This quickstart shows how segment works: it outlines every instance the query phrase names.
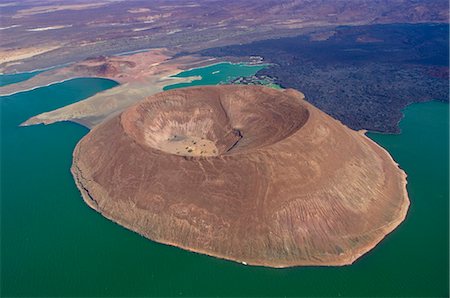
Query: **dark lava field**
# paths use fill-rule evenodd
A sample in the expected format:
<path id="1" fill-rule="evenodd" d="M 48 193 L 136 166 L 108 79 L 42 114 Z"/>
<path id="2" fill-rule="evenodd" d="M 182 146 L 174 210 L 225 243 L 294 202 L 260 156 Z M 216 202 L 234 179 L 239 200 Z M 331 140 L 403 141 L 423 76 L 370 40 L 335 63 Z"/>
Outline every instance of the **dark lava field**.
<path id="1" fill-rule="evenodd" d="M 247 44 L 222 47 L 205 50 L 200 52 L 204 55 L 220 57 L 237 57 L 260 56 L 273 65 L 258 72 L 258 75 L 267 75 L 274 78 L 276 83 L 286 88 L 294 88 L 302 91 L 311 103 L 354 129 L 365 129 L 378 132 L 399 133 L 398 123 L 402 117 L 401 109 L 412 103 L 433 100 L 448 101 L 449 92 L 448 69 L 448 40 L 449 29 L 448 24 L 390 24 L 349 27 L 341 27 L 311 34 L 294 37 L 266 40 Z"/>

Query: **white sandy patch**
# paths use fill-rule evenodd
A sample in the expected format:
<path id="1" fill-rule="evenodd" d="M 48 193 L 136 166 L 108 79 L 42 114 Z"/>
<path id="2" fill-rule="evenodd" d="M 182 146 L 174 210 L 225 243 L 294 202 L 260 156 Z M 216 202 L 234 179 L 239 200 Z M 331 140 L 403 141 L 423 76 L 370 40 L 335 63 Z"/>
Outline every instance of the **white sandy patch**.
<path id="1" fill-rule="evenodd" d="M 41 27 L 36 28 L 28 29 L 25 31 L 33 32 L 37 32 L 50 30 L 54 30 L 66 28 L 72 27 L 72 25 L 59 25 L 59 26 Z"/>
<path id="2" fill-rule="evenodd" d="M 0 8 L 13 6 L 17 6 L 18 4 L 18 2 L 9 2 L 7 3 L 0 3 Z"/>
<path id="3" fill-rule="evenodd" d="M 185 156 L 218 156 L 218 149 L 214 142 L 202 137 L 192 136 L 176 135 L 176 134 L 168 137 L 167 139 L 161 140 L 156 144 L 156 148 L 165 152 L 178 155 Z"/>
<path id="4" fill-rule="evenodd" d="M 13 25 L 5 27 L 0 27 L 0 30 L 4 30 L 14 28 L 22 26 L 20 25 Z"/>
<path id="5" fill-rule="evenodd" d="M 184 5 L 172 5 L 160 6 L 161 9 L 166 9 L 183 8 L 189 8 L 200 7 L 200 4 L 186 4 Z"/>
<path id="6" fill-rule="evenodd" d="M 56 5 L 50 5 L 38 6 L 30 8 L 23 9 L 18 11 L 12 18 L 20 18 L 33 15 L 39 14 L 50 13 L 65 10 L 78 10 L 91 9 L 101 7 L 119 1 L 110 1 L 108 2 L 100 2 L 85 4 L 78 4 Z"/>
<path id="7" fill-rule="evenodd" d="M 131 30 L 134 32 L 136 32 L 148 30 L 154 28 L 152 27 L 145 27 L 141 28 L 137 28 Z"/>
<path id="8" fill-rule="evenodd" d="M 59 46 L 36 47 L 25 48 L 15 49 L 0 49 L 0 63 L 2 63 L 20 60 L 28 58 L 54 50 L 60 48 L 61 46 L 57 45 Z"/>
<path id="9" fill-rule="evenodd" d="M 153 15 L 149 15 L 137 17 L 136 20 L 144 23 L 153 22 L 160 19 L 165 18 L 171 17 L 172 15 L 172 13 L 168 12 L 170 13 L 164 13 Z"/>
<path id="10" fill-rule="evenodd" d="M 170 30 L 165 34 L 169 35 L 179 32 L 183 31 L 180 29 L 173 29 L 175 30 Z"/>
<path id="11" fill-rule="evenodd" d="M 148 8 L 132 8 L 134 9 L 129 9 L 128 12 L 131 13 L 144 13 L 152 11 Z"/>

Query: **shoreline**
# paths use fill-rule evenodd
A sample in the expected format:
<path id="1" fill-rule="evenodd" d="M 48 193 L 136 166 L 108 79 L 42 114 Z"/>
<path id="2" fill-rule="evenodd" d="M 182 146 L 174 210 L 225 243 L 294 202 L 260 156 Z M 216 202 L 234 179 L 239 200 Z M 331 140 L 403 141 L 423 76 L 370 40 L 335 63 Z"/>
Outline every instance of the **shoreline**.
<path id="1" fill-rule="evenodd" d="M 53 66 L 42 68 L 35 69 L 28 71 L 16 72 L 8 73 L 4 73 L 0 72 L 0 75 L 14 75 L 27 74 L 37 72 L 44 72 L 49 70 L 56 69 L 61 67 L 65 67 L 75 63 L 77 62 L 66 62 L 68 63 L 58 64 Z"/>
<path id="2" fill-rule="evenodd" d="M 182 72 L 190 71 L 195 69 L 204 68 L 221 64 L 241 65 L 248 66 L 268 66 L 273 64 L 271 63 L 251 64 L 248 62 L 234 62 L 223 60 L 219 60 L 220 58 L 221 57 L 217 58 L 210 58 L 204 61 L 205 62 L 216 60 L 218 61 L 218 62 L 202 66 L 194 67 L 187 69 L 183 70 Z M 202 63 L 201 61 L 200 65 Z"/>
<path id="3" fill-rule="evenodd" d="M 268 63 L 256 64 L 250 64 L 246 62 L 240 62 L 236 63 L 228 61 L 218 61 L 214 63 L 209 64 L 207 62 L 219 60 L 216 58 L 209 58 L 205 60 L 198 62 L 199 65 L 188 69 L 184 69 L 174 73 L 160 77 L 160 80 L 174 79 L 178 79 L 189 78 L 187 77 L 176 77 L 178 74 L 196 69 L 199 69 L 213 66 L 218 65 L 223 63 L 233 65 L 256 66 L 260 66 L 265 67 L 271 64 Z M 49 83 L 41 85 L 34 86 L 29 88 L 23 89 L 8 93 L 0 93 L 0 97 L 4 97 L 14 95 L 19 93 L 31 91 L 39 88 L 46 87 L 56 84 L 62 83 L 69 80 L 83 78 L 103 79 L 110 80 L 122 85 L 120 81 L 112 78 L 99 76 L 73 76 L 65 79 L 53 81 Z M 38 72 L 42 72 L 67 66 L 74 63 L 69 63 L 71 64 L 66 64 L 53 66 L 45 69 L 39 70 L 34 70 L 29 72 L 25 72 L 10 74 L 0 74 L 1 75 L 18 75 L 28 73 Z M 8 84 L 1 87 L 4 87 L 15 84 L 19 83 L 21 82 L 16 83 Z M 203 78 L 195 79 L 196 80 L 200 80 Z M 27 81 L 28 80 L 20 81 L 22 82 Z"/>
<path id="4" fill-rule="evenodd" d="M 113 79 L 104 77 L 94 77 L 80 76 L 77 76 L 53 82 L 43 85 L 35 86 L 30 88 L 5 94 L 0 94 L 0 97 L 5 97 L 10 96 L 24 92 L 26 92 L 41 88 L 50 86 L 72 80 L 77 79 L 100 79 L 109 80 L 117 83 L 120 84 L 119 82 Z M 9 85 L 4 85 L 7 86 Z"/>
<path id="5" fill-rule="evenodd" d="M 407 212 L 410 206 L 409 202 L 403 206 L 405 211 L 404 217 L 399 220 L 392 223 L 392 230 L 383 235 L 380 239 L 371 245 L 366 246 L 364 250 L 355 254 L 351 255 L 347 258 L 341 261 L 337 261 L 333 263 L 326 264 L 314 263 L 306 263 L 301 265 L 288 263 L 279 265 L 275 265 L 268 262 L 255 262 L 247 260 L 240 260 L 217 254 L 213 254 L 207 251 L 195 249 L 169 241 L 152 239 L 148 237 L 143 233 L 132 229 L 133 227 L 123 221 L 117 220 L 107 213 L 98 209 L 95 200 L 90 196 L 82 185 L 72 164 L 71 172 L 78 189 L 83 200 L 90 208 L 101 215 L 108 220 L 114 223 L 128 231 L 138 234 L 147 241 L 151 241 L 157 244 L 166 245 L 187 251 L 189 252 L 207 256 L 230 262 L 238 263 L 245 266 L 258 267 L 273 269 L 287 269 L 301 267 L 340 267 L 352 265 L 374 249 L 387 237 L 394 232 L 397 227 L 406 219 Z"/>

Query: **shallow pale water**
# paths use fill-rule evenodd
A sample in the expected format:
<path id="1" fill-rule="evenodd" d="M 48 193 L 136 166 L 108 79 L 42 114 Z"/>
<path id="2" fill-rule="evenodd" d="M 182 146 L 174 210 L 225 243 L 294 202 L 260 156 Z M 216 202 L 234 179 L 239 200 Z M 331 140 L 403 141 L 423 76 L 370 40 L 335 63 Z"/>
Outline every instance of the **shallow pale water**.
<path id="1" fill-rule="evenodd" d="M 1 120 L 1 296 L 105 296 L 200 296 L 405 296 L 448 296 L 448 104 L 436 102 L 412 105 L 405 110 L 405 118 L 401 121 L 402 135 L 368 135 L 387 149 L 408 173 L 408 187 L 412 204 L 406 221 L 371 252 L 351 266 L 331 268 L 321 267 L 274 269 L 246 266 L 193 253 L 149 241 L 105 219 L 85 205 L 70 175 L 71 156 L 74 146 L 88 130 L 74 123 L 58 123 L 47 126 L 17 127 L 22 122 L 36 114 L 72 103 L 95 93 L 115 86 L 114 82 L 101 79 L 77 79 L 0 99 Z M 217 84 L 213 71 L 223 71 L 219 65 L 217 69 L 196 70 L 186 75 L 200 75 L 211 84 Z M 226 70 L 237 76 L 242 75 L 237 68 Z"/>
<path id="2" fill-rule="evenodd" d="M 235 64 L 224 62 L 205 67 L 188 70 L 174 76 L 175 77 L 182 77 L 199 76 L 202 78 L 189 83 L 181 83 L 170 85 L 165 87 L 164 90 L 168 90 L 172 89 L 192 86 L 207 85 L 214 85 L 242 76 L 244 77 L 254 75 L 258 71 L 264 68 L 266 65 L 254 65 L 252 66 L 241 63 L 239 64 Z"/>

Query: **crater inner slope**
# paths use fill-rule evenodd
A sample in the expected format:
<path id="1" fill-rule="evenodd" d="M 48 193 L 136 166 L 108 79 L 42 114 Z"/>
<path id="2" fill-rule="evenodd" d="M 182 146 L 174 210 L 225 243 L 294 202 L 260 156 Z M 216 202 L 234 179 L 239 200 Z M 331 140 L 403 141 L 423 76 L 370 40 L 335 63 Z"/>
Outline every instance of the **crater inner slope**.
<path id="1" fill-rule="evenodd" d="M 308 116 L 308 111 L 299 100 L 294 100 L 286 94 L 280 93 L 259 93 L 250 92 L 246 89 L 236 92 L 231 96 L 224 92 L 220 93 L 213 89 L 188 88 L 180 92 L 173 91 L 170 97 L 163 96 L 156 100 L 146 101 L 129 109 L 122 114 L 121 122 L 125 132 L 140 144 L 168 153 L 189 156 L 217 156 L 225 154 L 233 154 L 264 147 L 280 141 L 291 135 L 307 122 Z"/>

